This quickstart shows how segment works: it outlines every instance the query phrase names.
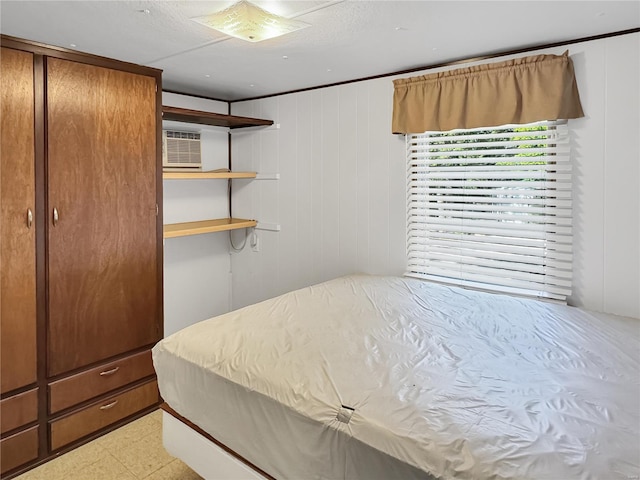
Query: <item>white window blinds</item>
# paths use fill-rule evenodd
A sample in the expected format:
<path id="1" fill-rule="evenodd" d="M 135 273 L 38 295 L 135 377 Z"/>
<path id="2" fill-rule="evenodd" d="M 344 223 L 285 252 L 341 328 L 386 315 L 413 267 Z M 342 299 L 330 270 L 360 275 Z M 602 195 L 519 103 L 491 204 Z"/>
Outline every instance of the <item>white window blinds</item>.
<path id="1" fill-rule="evenodd" d="M 519 294 L 563 300 L 571 293 L 572 238 L 571 177 L 568 128 L 565 122 L 558 121 L 444 132 L 431 132 L 407 136 L 408 166 L 408 275 Z"/>

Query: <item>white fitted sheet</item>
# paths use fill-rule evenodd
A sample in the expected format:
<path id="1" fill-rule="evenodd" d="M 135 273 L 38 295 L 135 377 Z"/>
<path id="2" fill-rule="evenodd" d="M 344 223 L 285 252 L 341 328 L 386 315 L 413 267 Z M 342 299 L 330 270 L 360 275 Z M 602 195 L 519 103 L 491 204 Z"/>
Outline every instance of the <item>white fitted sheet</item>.
<path id="1" fill-rule="evenodd" d="M 449 287 L 415 279 L 358 275 L 345 277 L 306 288 L 195 324 L 161 341 L 152 351 L 162 397 L 173 409 L 268 473 L 280 479 L 326 478 L 399 479 L 424 478 L 462 479 L 507 478 L 532 479 L 627 479 L 640 477 L 640 321 L 592 313 L 570 307 Z M 337 420 L 352 413 L 348 424 Z"/>

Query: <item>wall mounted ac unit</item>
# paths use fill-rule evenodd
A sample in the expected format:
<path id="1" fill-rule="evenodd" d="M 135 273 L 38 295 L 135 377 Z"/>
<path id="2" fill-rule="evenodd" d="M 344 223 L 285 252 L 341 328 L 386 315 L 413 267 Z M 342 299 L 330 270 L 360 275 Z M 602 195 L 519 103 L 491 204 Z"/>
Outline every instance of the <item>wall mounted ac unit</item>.
<path id="1" fill-rule="evenodd" d="M 195 132 L 174 131 L 170 130 L 163 130 L 163 167 L 168 168 L 201 168 L 202 164 L 201 159 L 201 153 L 200 134 Z"/>

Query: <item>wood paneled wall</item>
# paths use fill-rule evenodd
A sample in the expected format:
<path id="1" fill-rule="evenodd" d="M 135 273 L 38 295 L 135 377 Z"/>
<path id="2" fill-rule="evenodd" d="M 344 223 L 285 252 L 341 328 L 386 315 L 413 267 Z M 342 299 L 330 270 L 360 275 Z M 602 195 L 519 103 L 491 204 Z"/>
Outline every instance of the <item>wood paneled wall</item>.
<path id="1" fill-rule="evenodd" d="M 281 225 L 281 232 L 259 231 L 260 252 L 249 249 L 232 256 L 233 286 L 233 309 L 336 276 L 355 272 L 402 274 L 405 268 L 406 164 L 403 137 L 391 135 L 392 77 L 321 89 L 232 104 L 232 114 L 272 119 L 281 126 L 252 132 L 234 132 L 232 154 L 235 169 L 249 169 L 264 173 L 280 173 L 281 180 L 258 180 L 234 192 L 234 214 Z M 570 45 L 586 117 L 570 122 L 575 161 L 574 206 L 574 291 L 569 303 L 598 311 L 640 317 L 640 161 L 638 95 L 640 80 L 640 33 Z M 562 54 L 566 46 L 538 52 Z"/>
<path id="2" fill-rule="evenodd" d="M 390 133 L 392 87 L 390 79 L 380 79 L 232 105 L 232 113 L 256 115 L 274 119 L 280 126 L 253 132 L 232 133 L 234 168 L 254 169 L 261 173 L 280 173 L 280 180 L 256 180 L 242 190 L 236 189 L 233 198 L 234 214 L 251 215 L 261 222 L 281 224 L 281 232 L 259 231 L 260 253 L 248 249 L 232 256 L 233 286 L 233 306 L 238 307 L 308 285 L 354 272 L 402 274 L 405 268 L 405 242 L 406 178 L 404 138 Z"/>

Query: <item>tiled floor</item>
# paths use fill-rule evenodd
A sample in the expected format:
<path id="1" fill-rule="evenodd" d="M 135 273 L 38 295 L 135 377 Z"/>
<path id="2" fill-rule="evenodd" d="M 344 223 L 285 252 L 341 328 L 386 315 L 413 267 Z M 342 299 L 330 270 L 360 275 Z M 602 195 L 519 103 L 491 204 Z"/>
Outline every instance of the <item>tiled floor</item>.
<path id="1" fill-rule="evenodd" d="M 141 418 L 22 475 L 14 480 L 186 480 L 200 480 L 199 476 L 179 460 L 169 455 L 162 446 L 162 412 L 158 410 Z"/>

